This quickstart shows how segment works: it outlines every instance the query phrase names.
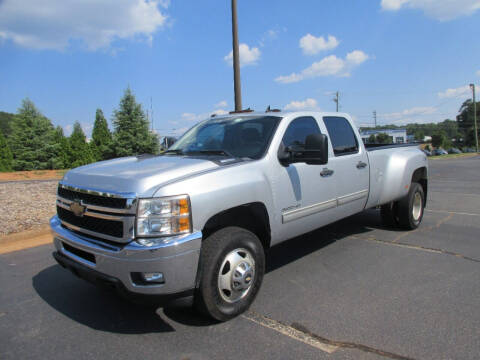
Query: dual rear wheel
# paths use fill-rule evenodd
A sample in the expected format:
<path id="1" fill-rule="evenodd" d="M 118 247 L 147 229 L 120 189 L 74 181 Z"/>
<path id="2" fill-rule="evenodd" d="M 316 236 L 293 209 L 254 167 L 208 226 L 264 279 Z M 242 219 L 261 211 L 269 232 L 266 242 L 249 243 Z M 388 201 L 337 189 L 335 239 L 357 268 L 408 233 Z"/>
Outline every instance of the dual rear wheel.
<path id="1" fill-rule="evenodd" d="M 422 185 L 412 181 L 408 194 L 403 198 L 395 202 L 392 202 L 381 206 L 381 215 L 382 221 L 386 226 L 399 227 L 409 230 L 417 229 L 422 220 L 425 206 L 425 196 Z"/>

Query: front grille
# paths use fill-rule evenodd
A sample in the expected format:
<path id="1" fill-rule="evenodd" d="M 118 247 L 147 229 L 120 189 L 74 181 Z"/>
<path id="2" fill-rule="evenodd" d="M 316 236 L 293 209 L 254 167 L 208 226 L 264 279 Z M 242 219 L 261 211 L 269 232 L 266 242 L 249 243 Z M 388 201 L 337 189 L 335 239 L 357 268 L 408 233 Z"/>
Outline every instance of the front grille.
<path id="1" fill-rule="evenodd" d="M 57 214 L 59 219 L 67 223 L 83 229 L 95 232 L 101 234 L 112 236 L 118 238 L 123 238 L 123 222 L 119 221 L 104 219 L 88 216 L 76 217 L 72 212 L 61 207 L 57 205 Z"/>
<path id="2" fill-rule="evenodd" d="M 86 204 L 94 205 L 104 207 L 116 208 L 121 209 L 125 209 L 127 205 L 127 199 L 123 198 L 118 198 L 102 196 L 96 195 L 80 192 L 70 190 L 59 186 L 58 189 L 58 195 L 63 198 L 74 201 L 82 200 Z"/>

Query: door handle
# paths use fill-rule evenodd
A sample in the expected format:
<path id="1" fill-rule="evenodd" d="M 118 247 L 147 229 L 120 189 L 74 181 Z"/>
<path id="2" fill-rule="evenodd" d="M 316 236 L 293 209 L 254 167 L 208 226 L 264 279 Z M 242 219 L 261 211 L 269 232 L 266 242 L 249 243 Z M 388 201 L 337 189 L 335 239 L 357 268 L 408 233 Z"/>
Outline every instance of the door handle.
<path id="1" fill-rule="evenodd" d="M 321 176 L 324 177 L 330 176 L 333 175 L 334 171 L 327 168 L 324 168 L 320 173 Z"/>
<path id="2" fill-rule="evenodd" d="M 367 164 L 361 161 L 359 161 L 356 166 L 358 169 L 361 169 L 366 167 L 367 165 Z"/>

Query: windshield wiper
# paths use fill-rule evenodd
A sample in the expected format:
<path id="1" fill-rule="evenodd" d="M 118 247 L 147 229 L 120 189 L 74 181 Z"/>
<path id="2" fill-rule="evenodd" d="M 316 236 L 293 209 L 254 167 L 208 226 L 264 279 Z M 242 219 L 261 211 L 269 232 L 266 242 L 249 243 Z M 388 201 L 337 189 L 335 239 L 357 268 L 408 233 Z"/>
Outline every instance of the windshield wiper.
<path id="1" fill-rule="evenodd" d="M 173 150 L 168 150 L 164 152 L 163 151 L 163 155 L 167 154 L 171 154 L 182 155 L 184 154 L 183 150 L 177 149 L 171 149 Z"/>
<path id="2" fill-rule="evenodd" d="M 235 156 L 225 150 L 216 150 L 210 149 L 212 150 L 197 150 L 189 152 L 190 153 L 196 153 L 210 155 L 217 155 L 226 156 L 230 157 L 235 158 Z"/>

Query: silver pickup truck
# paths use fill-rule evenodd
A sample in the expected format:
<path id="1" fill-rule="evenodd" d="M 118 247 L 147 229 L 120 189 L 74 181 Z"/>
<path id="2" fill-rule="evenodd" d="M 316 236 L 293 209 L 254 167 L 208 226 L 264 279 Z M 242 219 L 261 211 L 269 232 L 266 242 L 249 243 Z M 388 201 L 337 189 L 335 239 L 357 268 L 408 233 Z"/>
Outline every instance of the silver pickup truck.
<path id="1" fill-rule="evenodd" d="M 159 304 L 175 301 L 186 301 L 217 320 L 227 320 L 245 311 L 253 301 L 261 285 L 265 268 L 265 251 L 276 244 L 370 208 L 380 207 L 380 214 L 385 223 L 406 229 L 416 229 L 422 220 L 427 194 L 427 157 L 415 146 L 389 146 L 365 147 L 349 115 L 340 113 L 298 112 L 237 113 L 209 119 L 194 126 L 164 153 L 158 156 L 134 156 L 95 163 L 68 171 L 58 186 L 57 213 L 50 221 L 56 250 L 53 255 L 60 264 L 86 280 L 111 287 L 130 298 L 153 300 Z"/>

